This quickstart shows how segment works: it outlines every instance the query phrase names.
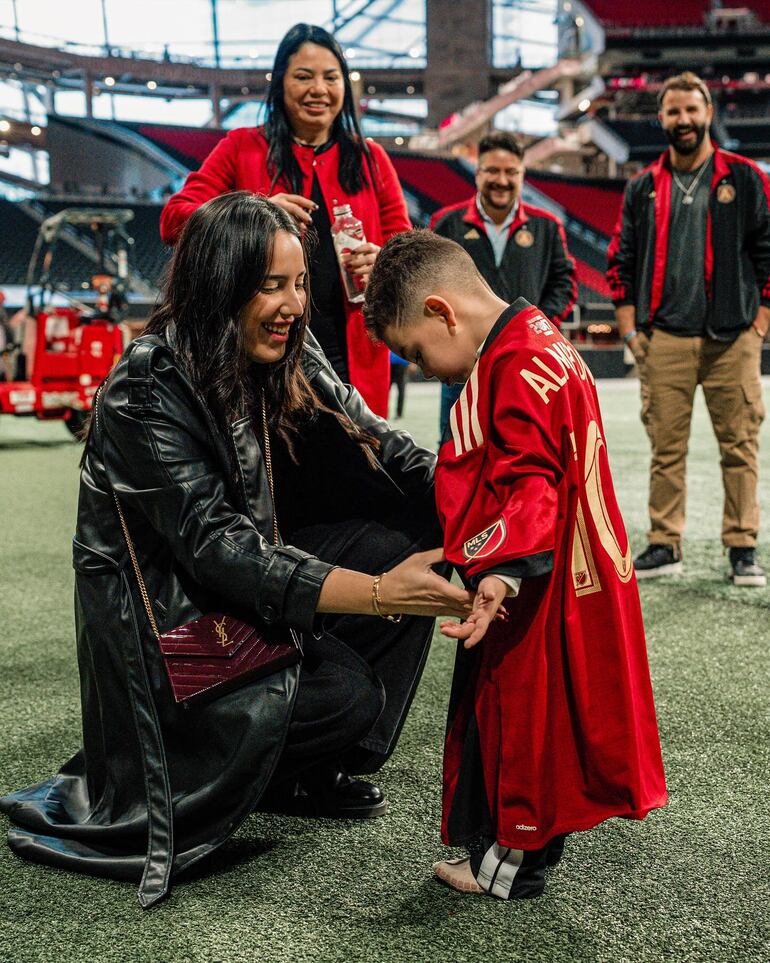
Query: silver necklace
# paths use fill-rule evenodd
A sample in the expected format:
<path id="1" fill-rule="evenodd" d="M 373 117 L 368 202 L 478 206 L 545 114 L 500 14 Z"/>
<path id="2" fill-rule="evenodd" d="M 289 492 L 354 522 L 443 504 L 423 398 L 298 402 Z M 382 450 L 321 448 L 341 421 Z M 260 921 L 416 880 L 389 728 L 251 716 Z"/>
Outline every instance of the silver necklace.
<path id="1" fill-rule="evenodd" d="M 677 186 L 683 194 L 682 203 L 685 205 L 692 205 L 694 202 L 693 194 L 708 165 L 708 159 L 703 164 L 691 183 L 686 189 L 677 176 L 676 171 L 672 168 L 672 172 L 673 178 Z"/>

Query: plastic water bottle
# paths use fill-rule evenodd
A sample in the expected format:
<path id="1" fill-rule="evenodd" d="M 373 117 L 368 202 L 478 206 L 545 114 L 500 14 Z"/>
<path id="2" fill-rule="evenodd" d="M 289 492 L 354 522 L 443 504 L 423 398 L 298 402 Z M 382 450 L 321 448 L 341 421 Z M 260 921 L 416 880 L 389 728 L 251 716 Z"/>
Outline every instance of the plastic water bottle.
<path id="1" fill-rule="evenodd" d="M 333 208 L 334 220 L 331 227 L 331 232 L 335 250 L 340 266 L 341 274 L 347 298 L 351 303 L 358 303 L 364 301 L 364 279 L 358 276 L 351 275 L 345 267 L 342 260 L 342 255 L 350 253 L 366 241 L 362 222 L 353 214 L 349 204 L 335 204 Z"/>

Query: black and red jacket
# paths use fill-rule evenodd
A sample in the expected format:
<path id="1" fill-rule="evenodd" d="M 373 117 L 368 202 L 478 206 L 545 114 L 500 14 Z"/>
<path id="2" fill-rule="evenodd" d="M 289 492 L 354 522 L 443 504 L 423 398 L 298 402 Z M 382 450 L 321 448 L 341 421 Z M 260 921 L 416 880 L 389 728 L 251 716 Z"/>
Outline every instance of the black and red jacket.
<path id="1" fill-rule="evenodd" d="M 516 216 L 508 230 L 508 239 L 500 266 L 496 266 L 493 248 L 487 236 L 486 225 L 479 213 L 475 194 L 469 201 L 442 208 L 433 215 L 430 226 L 435 232 L 460 244 L 470 255 L 478 269 L 497 296 L 510 303 L 521 297 L 540 306 L 541 311 L 558 327 L 571 313 L 577 297 L 575 263 L 568 250 L 564 228 L 560 220 L 549 212 L 520 202 Z"/>
<path id="2" fill-rule="evenodd" d="M 757 165 L 747 158 L 716 147 L 714 155 L 707 225 L 705 259 L 702 265 L 693 265 L 693 283 L 705 284 L 707 300 L 706 334 L 717 340 L 731 341 L 754 321 L 759 304 L 770 307 L 770 181 Z M 645 332 L 653 328 L 663 295 L 667 264 L 669 219 L 672 191 L 672 175 L 669 155 L 667 151 L 627 184 L 620 216 L 608 250 L 609 267 L 607 277 L 615 306 L 634 305 L 636 309 L 636 326 Z"/>

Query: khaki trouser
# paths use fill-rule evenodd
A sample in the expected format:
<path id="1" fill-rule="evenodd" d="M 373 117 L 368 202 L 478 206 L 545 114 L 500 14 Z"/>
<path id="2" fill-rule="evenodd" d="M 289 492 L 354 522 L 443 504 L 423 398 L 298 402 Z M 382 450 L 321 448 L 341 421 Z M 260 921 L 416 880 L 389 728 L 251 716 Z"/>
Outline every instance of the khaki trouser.
<path id="1" fill-rule="evenodd" d="M 728 344 L 701 337 L 678 337 L 656 329 L 652 337 L 640 335 L 643 359 L 639 365 L 642 403 L 641 417 L 651 442 L 652 449 L 649 500 L 651 526 L 648 536 L 650 544 L 668 544 L 679 547 L 685 523 L 686 489 L 685 485 L 686 459 L 695 391 L 698 384 L 702 385 L 706 403 L 720 450 L 724 497 L 722 541 L 728 547 L 752 547 L 756 545 L 759 525 L 758 484 L 758 433 L 764 414 L 760 376 L 761 338 L 750 327 L 733 342 Z"/>

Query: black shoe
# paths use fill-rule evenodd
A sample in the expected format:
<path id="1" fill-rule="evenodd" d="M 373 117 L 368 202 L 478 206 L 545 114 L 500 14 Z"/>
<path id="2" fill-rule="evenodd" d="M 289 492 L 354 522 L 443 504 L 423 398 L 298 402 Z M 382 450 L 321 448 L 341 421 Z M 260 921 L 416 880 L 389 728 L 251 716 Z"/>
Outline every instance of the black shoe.
<path id="1" fill-rule="evenodd" d="M 376 786 L 363 780 L 355 779 L 339 767 L 325 769 L 301 780 L 273 788 L 264 796 L 256 808 L 259 812 L 268 812 L 308 818 L 367 819 L 385 815 L 388 809 L 388 803 L 381 790 Z"/>
<path id="2" fill-rule="evenodd" d="M 650 544 L 633 562 L 637 579 L 654 577 L 664 575 L 682 574 L 682 559 L 680 550 L 676 547 L 670 545 L 656 544 Z"/>
<path id="3" fill-rule="evenodd" d="M 552 867 L 558 864 L 562 857 L 566 840 L 568 834 L 562 834 L 551 839 L 546 848 L 546 866 Z"/>
<path id="4" fill-rule="evenodd" d="M 729 557 L 731 568 L 733 584 L 737 586 L 752 587 L 765 587 L 767 583 L 766 575 L 763 567 L 756 562 L 755 549 L 750 547 L 738 548 L 729 548 Z"/>

